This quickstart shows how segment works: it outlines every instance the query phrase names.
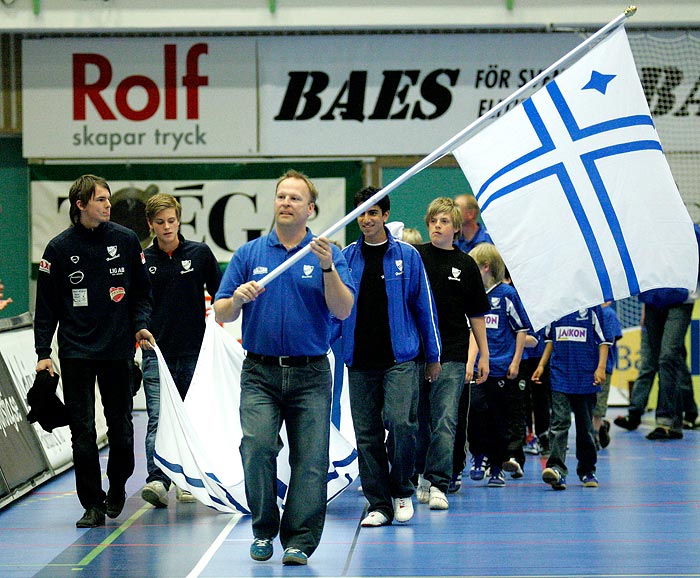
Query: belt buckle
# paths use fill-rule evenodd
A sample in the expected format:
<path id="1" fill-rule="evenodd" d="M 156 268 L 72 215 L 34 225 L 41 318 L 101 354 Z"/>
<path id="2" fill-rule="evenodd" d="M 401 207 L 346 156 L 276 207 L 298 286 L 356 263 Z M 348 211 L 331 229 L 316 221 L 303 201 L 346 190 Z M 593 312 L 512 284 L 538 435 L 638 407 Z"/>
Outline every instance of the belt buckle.
<path id="1" fill-rule="evenodd" d="M 278 363 L 280 367 L 285 368 L 289 368 L 293 366 L 289 365 L 285 364 L 284 360 L 288 360 L 291 356 L 279 356 L 278 359 Z"/>

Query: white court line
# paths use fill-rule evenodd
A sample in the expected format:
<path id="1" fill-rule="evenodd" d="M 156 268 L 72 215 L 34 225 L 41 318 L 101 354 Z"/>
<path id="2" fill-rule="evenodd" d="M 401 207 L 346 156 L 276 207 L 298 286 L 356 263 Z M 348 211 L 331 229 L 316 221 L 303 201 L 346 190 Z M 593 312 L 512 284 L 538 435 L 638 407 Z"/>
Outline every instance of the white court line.
<path id="1" fill-rule="evenodd" d="M 187 576 L 186 578 L 198 578 L 213 556 L 219 548 L 230 532 L 237 523 L 243 516 L 242 514 L 238 513 L 233 515 L 231 519 L 222 530 L 212 544 L 204 554 L 197 564 Z"/>

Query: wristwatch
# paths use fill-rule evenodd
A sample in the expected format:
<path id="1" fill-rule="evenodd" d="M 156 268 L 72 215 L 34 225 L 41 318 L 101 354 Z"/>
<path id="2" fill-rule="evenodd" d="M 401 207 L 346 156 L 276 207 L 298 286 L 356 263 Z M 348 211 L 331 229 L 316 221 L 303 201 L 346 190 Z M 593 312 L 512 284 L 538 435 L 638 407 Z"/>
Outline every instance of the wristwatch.
<path id="1" fill-rule="evenodd" d="M 321 268 L 321 271 L 324 273 L 329 273 L 333 271 L 335 269 L 334 264 L 333 262 L 332 262 L 329 268 Z"/>

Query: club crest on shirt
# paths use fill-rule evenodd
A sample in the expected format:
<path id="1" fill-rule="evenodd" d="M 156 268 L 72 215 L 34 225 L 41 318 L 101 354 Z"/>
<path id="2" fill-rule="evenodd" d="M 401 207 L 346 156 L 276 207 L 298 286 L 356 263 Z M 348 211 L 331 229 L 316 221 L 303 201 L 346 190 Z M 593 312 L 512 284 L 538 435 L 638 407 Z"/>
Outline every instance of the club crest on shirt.
<path id="1" fill-rule="evenodd" d="M 39 270 L 40 272 L 44 272 L 48 274 L 50 274 L 51 264 L 48 260 L 44 259 L 41 259 L 39 263 Z"/>
<path id="2" fill-rule="evenodd" d="M 449 280 L 453 280 L 460 281 L 461 270 L 457 268 L 453 267 L 451 269 L 451 276 L 448 277 Z"/>
<path id="3" fill-rule="evenodd" d="M 108 261 L 118 258 L 120 256 L 118 251 L 118 247 L 116 245 L 112 246 L 107 246 L 107 251 L 109 256 L 105 259 Z"/>
<path id="4" fill-rule="evenodd" d="M 584 320 L 588 318 L 588 309 L 579 309 L 578 312 L 577 320 Z"/>
<path id="5" fill-rule="evenodd" d="M 268 272 L 268 268 L 264 266 L 256 266 L 253 271 L 253 275 L 266 275 Z"/>
<path id="6" fill-rule="evenodd" d="M 194 271 L 194 270 L 191 266 L 191 260 L 182 260 L 181 263 L 183 270 L 180 271 L 180 274 L 185 274 Z"/>
<path id="7" fill-rule="evenodd" d="M 500 297 L 491 297 L 490 302 L 491 300 L 491 306 L 493 309 L 497 309 L 500 305 Z"/>
<path id="8" fill-rule="evenodd" d="M 397 276 L 402 275 L 403 271 L 403 260 L 398 259 L 400 260 L 395 260 L 395 264 L 398 271 L 394 273 L 396 277 Z"/>
<path id="9" fill-rule="evenodd" d="M 125 294 L 125 289 L 122 287 L 110 287 L 109 292 L 111 300 L 118 303 L 124 298 Z"/>
<path id="10" fill-rule="evenodd" d="M 70 283 L 75 285 L 78 284 L 83 281 L 84 277 L 83 271 L 79 270 L 69 274 L 68 276 Z"/>
<path id="11" fill-rule="evenodd" d="M 142 264 L 145 264 L 146 262 L 146 260 L 144 252 L 142 251 L 140 254 L 140 256 Z"/>
<path id="12" fill-rule="evenodd" d="M 307 278 L 311 277 L 315 267 L 312 265 L 303 265 L 303 272 L 304 274 L 302 278 Z"/>

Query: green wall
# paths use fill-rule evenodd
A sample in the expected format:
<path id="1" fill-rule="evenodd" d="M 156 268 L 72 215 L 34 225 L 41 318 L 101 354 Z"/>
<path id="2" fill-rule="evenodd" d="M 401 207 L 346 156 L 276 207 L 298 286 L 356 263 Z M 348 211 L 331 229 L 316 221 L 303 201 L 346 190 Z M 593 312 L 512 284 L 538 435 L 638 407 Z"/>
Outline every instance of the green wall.
<path id="1" fill-rule="evenodd" d="M 411 178 L 390 194 L 391 206 L 389 221 L 402 221 L 406 227 L 412 227 L 418 229 L 422 236 L 424 243 L 428 241 L 428 233 L 424 221 L 425 214 L 431 201 L 437 197 L 444 196 L 452 198 L 458 195 L 472 192 L 468 182 L 460 168 L 456 167 L 429 167 Z M 407 168 L 382 168 L 382 186 L 385 186 L 405 172 Z"/>
<path id="2" fill-rule="evenodd" d="M 29 286 L 30 270 L 29 247 L 29 229 L 28 167 L 22 156 L 21 137 L 0 137 L 0 276 L 5 286 L 5 298 L 11 297 L 14 301 L 0 312 L 0 318 L 7 318 L 29 311 Z"/>

